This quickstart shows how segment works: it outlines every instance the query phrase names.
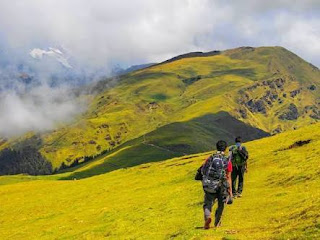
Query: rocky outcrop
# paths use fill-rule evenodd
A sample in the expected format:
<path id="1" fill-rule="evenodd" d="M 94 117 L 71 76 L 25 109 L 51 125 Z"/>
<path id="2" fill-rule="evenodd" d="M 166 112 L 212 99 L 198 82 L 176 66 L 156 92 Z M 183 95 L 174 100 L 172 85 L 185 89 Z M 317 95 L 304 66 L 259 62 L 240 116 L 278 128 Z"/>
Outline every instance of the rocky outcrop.
<path id="1" fill-rule="evenodd" d="M 239 109 L 239 113 L 242 118 L 245 119 L 248 117 L 247 110 L 245 109 Z"/>
<path id="2" fill-rule="evenodd" d="M 315 85 L 311 85 L 307 88 L 312 91 L 316 90 L 316 86 Z"/>
<path id="3" fill-rule="evenodd" d="M 286 83 L 286 79 L 282 77 L 278 77 L 278 78 L 266 80 L 254 84 L 239 91 L 240 97 L 241 95 L 240 103 L 245 105 L 252 113 L 258 113 L 267 114 L 268 108 L 272 107 L 275 103 L 282 104 L 284 100 L 279 97 L 281 96 L 286 97 L 286 93 L 281 93 L 284 91 L 284 87 Z M 250 97 L 249 93 L 253 93 L 256 91 L 260 91 L 263 89 L 264 93 L 262 97 L 254 99 Z M 246 118 L 247 114 L 241 109 L 237 109 L 242 118 Z"/>
<path id="4" fill-rule="evenodd" d="M 320 120 L 320 110 L 315 108 L 312 110 L 312 113 L 310 115 L 311 118 L 318 120 Z"/>
<path id="5" fill-rule="evenodd" d="M 288 108 L 284 113 L 279 116 L 279 119 L 282 120 L 294 120 L 298 119 L 299 115 L 298 110 L 295 104 L 291 103 Z"/>
<path id="6" fill-rule="evenodd" d="M 277 126 L 277 128 L 276 128 L 273 130 L 272 130 L 271 134 L 274 135 L 282 132 L 282 130 L 281 126 Z"/>
<path id="7" fill-rule="evenodd" d="M 301 87 L 300 89 L 296 89 L 296 90 L 290 92 L 290 96 L 293 98 L 301 92 Z"/>
<path id="8" fill-rule="evenodd" d="M 254 100 L 250 99 L 252 100 L 249 100 L 246 104 L 246 105 L 250 110 L 252 112 L 257 112 L 265 114 L 266 113 L 266 109 L 264 101 L 262 99 Z"/>

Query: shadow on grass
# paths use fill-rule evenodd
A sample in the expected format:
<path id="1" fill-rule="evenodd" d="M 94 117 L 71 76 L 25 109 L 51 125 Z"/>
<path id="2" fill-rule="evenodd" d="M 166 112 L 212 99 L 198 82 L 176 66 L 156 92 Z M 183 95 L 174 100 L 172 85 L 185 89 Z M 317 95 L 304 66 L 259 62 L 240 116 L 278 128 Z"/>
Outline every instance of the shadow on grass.
<path id="1" fill-rule="evenodd" d="M 80 179 L 113 171 L 118 169 L 136 166 L 146 163 L 160 161 L 186 155 L 202 152 L 206 152 L 214 149 L 215 144 L 218 140 L 222 139 L 226 140 L 229 144 L 233 144 L 234 138 L 239 135 L 246 141 L 257 139 L 270 135 L 260 129 L 248 125 L 236 119 L 226 112 L 220 112 L 216 114 L 208 114 L 198 118 L 193 119 L 189 121 L 172 123 L 159 128 L 149 133 L 144 136 L 130 141 L 120 147 L 112 152 L 98 158 L 101 163 L 90 168 L 90 164 L 95 162 L 95 160 L 89 162 L 85 169 L 81 167 L 77 169 L 69 175 L 62 178 L 60 180 Z M 123 151 L 115 152 L 122 149 Z M 122 148 L 127 147 L 126 150 Z"/>

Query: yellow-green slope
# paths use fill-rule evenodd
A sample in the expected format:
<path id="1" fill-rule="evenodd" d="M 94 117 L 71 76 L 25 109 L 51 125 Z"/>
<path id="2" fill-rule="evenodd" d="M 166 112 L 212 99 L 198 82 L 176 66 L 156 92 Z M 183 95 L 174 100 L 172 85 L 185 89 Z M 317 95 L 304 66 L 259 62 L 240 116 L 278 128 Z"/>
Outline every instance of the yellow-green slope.
<path id="1" fill-rule="evenodd" d="M 174 239 L 318 239 L 320 235 L 320 192 L 318 191 L 320 171 L 319 165 L 320 123 L 297 130 L 250 142 L 245 144 L 250 152 L 249 171 L 246 176 L 244 193 L 242 199 L 236 199 L 234 204 L 225 208 L 221 229 L 204 231 L 201 227 L 203 223 L 202 208 L 202 195 L 201 184 L 193 179 L 196 170 L 208 154 L 202 154 L 142 165 L 80 180 L 61 181 L 57 179 L 69 174 L 43 177 L 9 176 L 0 177 L 0 220 L 1 224 L 0 239 Z M 312 140 L 307 144 L 290 148 L 295 142 Z"/>
<path id="2" fill-rule="evenodd" d="M 98 95 L 90 96 L 88 111 L 78 118 L 74 123 L 39 136 L 41 143 L 37 149 L 43 157 L 52 163 L 54 169 L 59 168 L 63 162 L 68 166 L 78 159 L 82 161 L 85 156 L 94 156 L 110 149 L 114 149 L 131 140 L 152 132 L 157 131 L 159 138 L 156 142 L 163 146 L 161 139 L 163 134 L 170 135 L 166 132 L 162 133 L 163 127 L 177 122 L 186 125 L 198 118 L 208 115 L 216 115 L 223 111 L 228 113 L 233 117 L 249 125 L 263 130 L 269 133 L 276 133 L 307 125 L 320 119 L 319 99 L 320 91 L 320 71 L 294 54 L 281 47 L 263 47 L 259 48 L 240 48 L 223 51 L 213 56 L 199 57 L 186 57 L 175 61 L 167 62 L 121 76 L 109 89 L 110 80 L 102 81 L 95 86 Z M 194 139 L 190 137 L 177 137 L 173 131 L 170 140 L 175 145 L 186 145 L 193 150 L 185 153 L 194 153 L 204 150 L 188 144 Z M 202 139 L 221 134 L 209 131 L 205 134 L 197 128 L 191 128 L 189 132 L 194 132 L 197 137 L 202 134 Z M 12 147 L 16 143 L 10 141 L 6 144 L 1 144 L 0 149 L 8 146 Z M 228 135 L 234 135 L 234 132 L 227 132 Z M 256 137 L 250 136 L 250 140 Z"/>

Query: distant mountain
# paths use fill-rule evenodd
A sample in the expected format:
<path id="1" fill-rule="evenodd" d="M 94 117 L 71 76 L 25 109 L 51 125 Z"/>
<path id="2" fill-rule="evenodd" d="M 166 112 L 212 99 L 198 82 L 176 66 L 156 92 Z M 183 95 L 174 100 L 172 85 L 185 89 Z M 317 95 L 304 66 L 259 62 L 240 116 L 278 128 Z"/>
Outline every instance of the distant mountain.
<path id="1" fill-rule="evenodd" d="M 126 74 L 131 72 L 146 68 L 150 67 L 151 66 L 157 64 L 155 63 L 149 63 L 145 64 L 135 65 L 128 67 L 130 68 L 127 68 L 115 67 L 112 72 L 112 75 L 115 76 Z"/>
<path id="2" fill-rule="evenodd" d="M 111 151 L 119 154 L 109 156 L 108 161 L 112 169 L 139 164 L 202 151 L 211 150 L 217 138 L 225 138 L 230 144 L 235 135 L 241 134 L 246 140 L 250 140 L 311 124 L 320 121 L 320 70 L 283 47 L 243 47 L 219 52 L 185 54 L 159 64 L 121 75 L 114 84 L 110 85 L 110 79 L 106 79 L 96 84 L 96 95 L 89 96 L 91 100 L 87 112 L 80 116 L 71 124 L 32 138 L 25 136 L 19 139 L 12 139 L 1 145 L 0 149 L 10 148 L 23 150 L 24 146 L 29 146 L 35 154 L 40 153 L 42 157 L 38 156 L 39 161 L 45 159 L 52 164 L 52 170 L 76 165 L 102 155 L 107 155 Z M 4 159 L 0 154 L 0 163 Z"/>
<path id="3" fill-rule="evenodd" d="M 0 56 L 0 91 L 21 89 L 23 86 L 30 88 L 41 85 L 47 85 L 53 87 L 63 85 L 76 86 L 80 86 L 88 81 L 89 76 L 85 76 L 82 70 L 70 56 L 63 50 L 56 48 L 49 47 L 48 49 L 35 48 L 31 50 L 23 56 L 18 57 L 12 56 Z"/>

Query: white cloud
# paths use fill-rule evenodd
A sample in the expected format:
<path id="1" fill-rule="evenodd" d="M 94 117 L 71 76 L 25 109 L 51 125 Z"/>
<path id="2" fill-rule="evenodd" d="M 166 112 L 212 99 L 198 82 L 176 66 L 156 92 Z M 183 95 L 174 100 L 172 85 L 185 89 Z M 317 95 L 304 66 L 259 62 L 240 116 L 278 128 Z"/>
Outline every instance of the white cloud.
<path id="1" fill-rule="evenodd" d="M 0 95 L 0 136 L 5 137 L 9 137 L 22 134 L 29 131 L 43 131 L 53 129 L 56 125 L 58 123 L 69 121 L 77 114 L 78 114 L 85 109 L 82 103 L 75 101 L 75 96 L 69 90 L 56 88 L 55 89 L 42 86 L 40 87 L 36 87 L 26 94 L 18 94 L 15 92 L 8 92 Z"/>
<path id="2" fill-rule="evenodd" d="M 307 24 L 316 24 L 307 17 L 310 12 L 318 19 L 320 7 L 319 1 L 308 0 L 302 1 L 279 0 L 275 1 L 263 1 L 247 0 L 243 1 L 197 0 L 122 0 L 94 1 L 80 0 L 47 0 L 43 1 L 33 0 L 24 1 L 16 0 L 9 1 L 1 0 L 0 5 L 0 28 L 12 46 L 16 47 L 27 46 L 33 48 L 40 44 L 47 44 L 66 47 L 77 60 L 81 60 L 86 66 L 107 66 L 112 63 L 117 62 L 129 64 L 136 64 L 149 61 L 159 61 L 166 57 L 190 51 L 201 50 L 210 50 L 222 47 L 228 48 L 246 44 L 247 42 L 254 45 L 283 45 L 282 37 L 276 34 L 277 30 L 274 15 L 285 13 L 298 20 L 302 17 Z M 308 60 L 319 64 L 317 57 L 320 53 L 311 51 L 302 55 Z M 263 40 L 260 35 L 266 29 L 272 35 Z M 308 37 L 298 44 L 307 45 Z M 286 35 L 291 29 L 283 29 L 282 35 Z M 232 26 L 224 29 L 223 25 Z M 238 35 L 231 35 L 236 30 Z M 237 38 L 230 39 L 230 35 Z M 318 26 L 312 25 L 313 29 Z"/>
<path id="3" fill-rule="evenodd" d="M 24 57 L 32 48 L 31 56 L 41 59 L 44 55 L 53 57 L 66 67 L 74 67 L 85 73 L 105 74 L 112 64 L 128 65 L 159 61 L 190 51 L 202 51 L 217 50 L 243 46 L 281 45 L 320 67 L 320 16 L 320 0 L 306 0 L 302 1 L 282 0 L 259 1 L 253 0 L 236 1 L 230 0 L 92 0 L 0 0 L 0 63 L 8 61 L 14 62 Z M 78 107 L 73 98 L 62 98 L 63 102 L 56 100 L 56 96 L 64 95 L 66 89 L 51 89 L 47 87 L 49 75 L 61 64 L 43 62 L 33 67 L 40 72 L 42 88 L 37 87 L 28 92 L 23 91 L 23 96 L 13 92 L 2 95 L 0 103 L 0 134 L 21 133 L 30 130 L 43 130 L 52 128 L 56 122 L 67 120 L 77 112 Z M 9 84 L 16 69 L 7 65 L 8 74 L 0 80 L 0 89 Z M 7 49 L 14 49 L 15 54 L 9 55 Z M 67 59 L 62 53 L 72 57 Z M 55 49 L 62 49 L 61 53 Z M 48 49 L 49 45 L 55 48 Z"/>

